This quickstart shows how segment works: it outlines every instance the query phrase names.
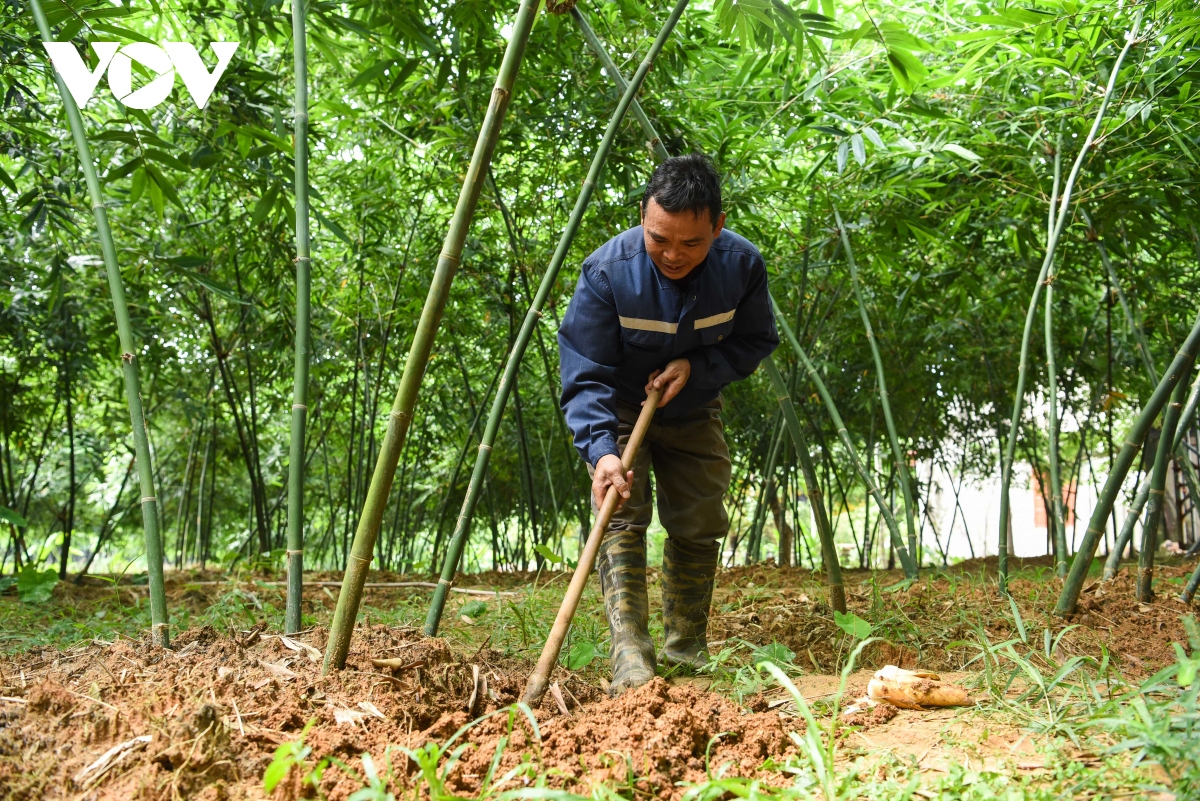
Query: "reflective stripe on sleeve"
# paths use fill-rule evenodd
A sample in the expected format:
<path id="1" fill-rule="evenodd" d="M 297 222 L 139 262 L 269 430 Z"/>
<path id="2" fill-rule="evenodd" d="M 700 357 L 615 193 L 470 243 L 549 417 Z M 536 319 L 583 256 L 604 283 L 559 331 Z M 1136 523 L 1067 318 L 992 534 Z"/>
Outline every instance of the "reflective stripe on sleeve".
<path id="1" fill-rule="evenodd" d="M 678 324 L 661 321 L 620 316 L 619 321 L 621 326 L 628 329 L 648 331 L 672 334 L 677 334 Z"/>
<path id="2" fill-rule="evenodd" d="M 733 319 L 735 315 L 736 309 L 730 311 L 698 319 L 694 323 L 694 328 L 697 330 L 722 324 Z"/>

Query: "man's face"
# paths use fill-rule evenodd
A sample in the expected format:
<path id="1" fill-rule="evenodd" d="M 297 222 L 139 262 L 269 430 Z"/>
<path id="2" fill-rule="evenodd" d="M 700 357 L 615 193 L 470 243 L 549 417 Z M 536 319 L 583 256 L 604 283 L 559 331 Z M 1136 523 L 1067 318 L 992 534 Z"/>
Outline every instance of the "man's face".
<path id="1" fill-rule="evenodd" d="M 674 213 L 668 212 L 652 197 L 642 215 L 645 246 L 654 263 L 665 276 L 674 280 L 682 279 L 704 261 L 716 237 L 721 233 L 726 215 L 722 212 L 714 225 L 707 210 L 699 215 L 689 211 Z"/>

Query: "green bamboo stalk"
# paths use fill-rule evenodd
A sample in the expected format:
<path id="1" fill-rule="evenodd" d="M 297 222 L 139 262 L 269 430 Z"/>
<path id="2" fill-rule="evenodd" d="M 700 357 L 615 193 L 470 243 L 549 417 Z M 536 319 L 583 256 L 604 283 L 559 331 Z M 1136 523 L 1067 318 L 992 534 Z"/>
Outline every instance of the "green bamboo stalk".
<path id="1" fill-rule="evenodd" d="M 784 421 L 780 419 L 772 437 L 772 442 L 764 465 L 763 484 L 762 490 L 755 507 L 755 511 L 746 552 L 746 564 L 756 563 L 761 560 L 761 535 L 765 524 L 769 499 L 774 491 L 774 475 L 784 439 Z"/>
<path id="2" fill-rule="evenodd" d="M 1175 385 L 1194 361 L 1200 348 L 1200 315 L 1198 315 L 1192 329 L 1163 377 L 1125 437 L 1121 448 L 1106 480 L 1082 541 L 1076 552 L 1054 611 L 1059 616 L 1073 613 L 1112 508 L 1119 494 L 1121 486 L 1148 431 L 1174 389 Z"/>
<path id="3" fill-rule="evenodd" d="M 305 438 L 306 432 L 310 351 L 310 260 L 307 135 L 308 131 L 308 106 L 305 16 L 308 0 L 292 0 L 295 84 L 294 137 L 295 169 L 296 285 L 295 354 L 293 400 L 291 419 L 288 484 L 287 571 L 287 590 L 285 620 L 285 632 L 291 635 L 301 630 L 301 624 L 304 523 Z"/>
<path id="4" fill-rule="evenodd" d="M 556 282 L 595 189 L 602 168 L 624 118 L 653 63 L 675 27 L 689 0 L 677 0 L 672 12 L 628 85 L 610 119 L 604 136 L 593 157 L 588 173 L 569 219 L 508 356 L 504 375 L 497 389 L 460 514 L 457 519 L 439 581 L 432 598 L 425 625 L 426 636 L 436 636 L 446 597 L 451 586 L 470 532 L 470 525 L 480 494 L 504 409 L 517 377 L 521 362 L 535 327 L 542 316 L 542 310 Z"/>
<path id="5" fill-rule="evenodd" d="M 1113 549 L 1108 555 L 1103 569 L 1102 580 L 1107 581 L 1115 577 L 1119 569 L 1121 557 L 1132 537 L 1134 527 L 1144 508 L 1149 496 L 1151 484 L 1147 481 L 1141 485 L 1132 503 L 1118 535 L 1115 541 Z"/>
<path id="6" fill-rule="evenodd" d="M 599 60 L 606 73 L 616 85 L 619 92 L 623 94 L 627 91 L 628 85 L 618 67 L 576 5 L 571 8 L 571 13 L 587 43 Z M 640 104 L 635 97 L 630 110 L 648 137 L 647 145 L 661 162 L 670 156 Z"/>
<path id="7" fill-rule="evenodd" d="M 850 457 L 853 466 L 879 507 L 887 527 L 893 548 L 908 578 L 916 578 L 918 574 L 916 565 L 901 536 L 898 524 L 885 497 L 869 472 L 862 463 L 829 391 L 812 362 L 804 351 L 781 310 L 772 297 L 771 304 L 778 326 L 793 349 L 810 379 L 816 388 L 836 428 L 840 441 Z"/>
<path id="8" fill-rule="evenodd" d="M 332 625 L 324 662 L 324 672 L 344 666 L 363 588 L 397 465 L 413 415 L 420 387 L 478 200 L 487 178 L 487 172 L 503 123 L 526 46 L 535 20 L 540 0 L 521 0 L 511 34 L 472 157 L 444 242 L 394 401 L 350 554 Z"/>
<path id="9" fill-rule="evenodd" d="M 88 191 L 106 270 L 121 351 L 121 363 L 135 446 L 135 455 L 141 494 L 140 502 L 145 539 L 152 627 L 152 643 L 165 649 L 169 644 L 169 627 L 163 579 L 163 554 L 150 450 L 141 398 L 137 356 L 123 283 L 103 195 L 92 158 L 81 113 L 70 92 L 56 71 L 54 79 L 65 107 L 72 136 L 75 143 Z M 30 7 L 43 42 L 54 42 L 53 35 L 39 0 L 30 0 Z"/>
<path id="10" fill-rule="evenodd" d="M 1171 447 L 1188 386 L 1181 376 L 1175 387 L 1165 412 L 1150 484 L 1147 518 L 1143 531 L 1136 590 L 1138 601 L 1149 604 L 1153 599 L 1152 589 L 1157 532 L 1163 512 L 1167 469 L 1171 460 Z M 1185 369 L 1190 371 L 1192 365 L 1188 364 Z"/>
<path id="11" fill-rule="evenodd" d="M 884 369 L 881 357 L 862 293 L 857 267 L 846 229 L 836 207 L 833 211 L 848 263 L 857 304 L 875 364 L 881 405 L 904 502 L 908 537 L 908 548 L 914 559 L 918 559 L 917 536 L 914 518 L 914 505 L 911 489 L 911 480 L 906 458 L 901 449 L 892 414 Z"/>
<path id="12" fill-rule="evenodd" d="M 1126 36 L 1126 42 L 1112 68 L 1102 101 L 1065 184 L 1053 228 L 1048 238 L 1046 252 L 1036 285 L 1030 300 L 1024 327 L 1010 428 L 1002 465 L 1001 494 L 998 542 L 998 560 L 999 588 L 1002 594 L 1007 594 L 1008 560 L 1008 532 L 1010 513 L 1009 491 L 1023 405 L 1033 324 L 1042 287 L 1045 283 L 1063 230 L 1070 215 L 1070 203 L 1075 183 L 1094 142 L 1115 89 L 1116 82 L 1123 62 L 1136 39 L 1142 16 L 1139 10 L 1130 32 Z"/>
<path id="13" fill-rule="evenodd" d="M 1197 371 L 1197 376 L 1192 385 L 1189 398 L 1180 417 L 1172 444 L 1172 451 L 1175 455 L 1177 465 L 1181 467 L 1189 491 L 1194 498 L 1200 498 L 1200 482 L 1190 461 L 1190 457 L 1183 445 L 1183 438 L 1200 399 L 1200 371 Z M 1122 554 L 1132 538 L 1134 526 L 1140 517 L 1149 497 L 1150 483 L 1143 483 L 1131 504 L 1126 518 L 1112 550 L 1108 555 L 1105 563 L 1102 580 L 1109 581 L 1118 573 Z"/>
<path id="14" fill-rule="evenodd" d="M 1044 331 L 1047 368 L 1047 391 L 1049 403 L 1048 416 L 1048 460 L 1052 495 L 1051 512 L 1055 552 L 1055 574 L 1061 578 L 1067 573 L 1067 547 L 1063 509 L 1061 477 L 1059 463 L 1057 382 L 1055 356 L 1053 320 L 1053 300 L 1055 269 L 1053 261 L 1047 274 Z M 1056 209 L 1061 179 L 1061 135 L 1055 142 L 1053 185 L 1049 206 L 1047 236 L 1054 230 L 1056 223 Z"/>
<path id="15" fill-rule="evenodd" d="M 804 477 L 810 506 L 813 512 L 829 586 L 830 606 L 841 613 L 846 613 L 845 592 L 831 526 L 824 507 L 820 487 L 812 460 L 791 398 L 783 378 L 770 354 L 763 363 L 776 394 L 785 422 L 793 441 Z"/>

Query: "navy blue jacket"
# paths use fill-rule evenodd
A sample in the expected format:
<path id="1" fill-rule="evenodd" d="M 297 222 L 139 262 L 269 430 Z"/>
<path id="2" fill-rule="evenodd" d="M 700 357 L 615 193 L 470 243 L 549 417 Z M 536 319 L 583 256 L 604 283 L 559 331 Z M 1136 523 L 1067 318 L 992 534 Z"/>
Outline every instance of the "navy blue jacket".
<path id="1" fill-rule="evenodd" d="M 689 380 L 678 395 L 655 415 L 665 421 L 682 416 L 713 400 L 726 385 L 749 376 L 779 343 L 768 296 L 767 277 L 762 255 L 746 239 L 726 229 L 718 236 L 705 260 L 691 275 L 697 276 L 683 289 L 660 273 L 646 251 L 641 225 L 616 236 L 585 259 L 574 295 L 558 332 L 563 393 L 561 402 L 575 445 L 585 460 L 594 465 L 605 454 L 617 454 L 617 401 L 638 406 L 645 398 L 645 386 L 650 373 L 683 356 L 692 364 Z"/>

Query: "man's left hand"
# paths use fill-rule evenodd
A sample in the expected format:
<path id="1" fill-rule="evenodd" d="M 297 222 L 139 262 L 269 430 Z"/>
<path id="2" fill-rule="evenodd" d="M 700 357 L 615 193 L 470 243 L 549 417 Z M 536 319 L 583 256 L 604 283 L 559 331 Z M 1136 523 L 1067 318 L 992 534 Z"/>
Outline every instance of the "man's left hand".
<path id="1" fill-rule="evenodd" d="M 669 361 L 664 369 L 653 371 L 645 388 L 648 395 L 653 389 L 662 389 L 663 393 L 658 404 L 658 408 L 665 407 L 683 388 L 689 379 L 691 369 L 690 362 L 686 357 Z"/>

